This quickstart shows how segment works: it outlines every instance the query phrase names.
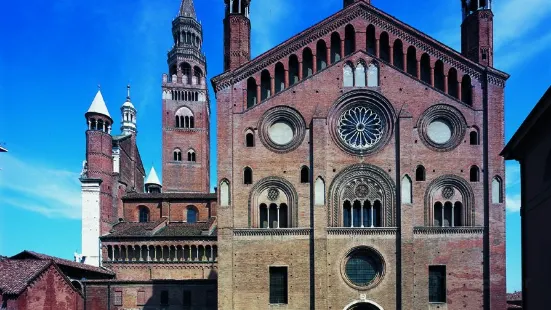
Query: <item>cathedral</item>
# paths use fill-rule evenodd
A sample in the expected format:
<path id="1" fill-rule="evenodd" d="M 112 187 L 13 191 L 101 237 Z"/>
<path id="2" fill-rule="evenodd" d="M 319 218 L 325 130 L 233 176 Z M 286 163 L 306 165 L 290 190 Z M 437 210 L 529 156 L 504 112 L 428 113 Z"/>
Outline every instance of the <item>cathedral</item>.
<path id="1" fill-rule="evenodd" d="M 225 0 L 223 71 L 211 80 L 217 104 L 217 177 L 214 194 L 210 192 L 209 125 L 211 120 L 206 56 L 202 50 L 203 34 L 192 0 L 183 0 L 177 17 L 172 22 L 173 46 L 167 56 L 168 72 L 162 76 L 162 183 L 153 167 L 146 176 L 137 145 L 138 112 L 132 103 L 130 89 L 121 109 L 121 134 L 112 134 L 113 121 L 99 90 L 86 114 L 86 158 L 81 176 L 83 217 L 81 262 L 114 271 L 114 279 L 84 280 L 85 309 L 171 309 L 204 310 L 289 309 L 378 310 L 401 309 L 506 309 L 504 163 L 499 154 L 504 146 L 504 89 L 508 74 L 493 68 L 493 17 L 491 0 L 456 0 L 463 11 L 460 53 L 373 6 L 370 0 L 344 0 L 342 9 L 252 60 L 251 55 L 251 0 Z"/>

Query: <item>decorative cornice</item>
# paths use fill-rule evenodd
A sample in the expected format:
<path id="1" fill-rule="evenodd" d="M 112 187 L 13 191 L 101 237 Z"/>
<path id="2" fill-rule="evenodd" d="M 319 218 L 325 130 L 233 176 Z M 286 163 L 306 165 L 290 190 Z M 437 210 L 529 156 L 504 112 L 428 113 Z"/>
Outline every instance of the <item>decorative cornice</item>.
<path id="1" fill-rule="evenodd" d="M 283 228 L 279 229 L 233 229 L 234 236 L 309 236 L 311 232 L 311 228 Z"/>
<path id="2" fill-rule="evenodd" d="M 388 227 L 366 228 L 357 228 L 339 227 L 337 228 L 327 228 L 328 235 L 350 236 L 367 235 L 396 235 L 399 228 L 393 227 Z"/>
<path id="3" fill-rule="evenodd" d="M 233 71 L 226 72 L 212 79 L 212 83 L 216 92 L 247 78 L 275 63 L 302 49 L 311 43 L 346 25 L 355 18 L 361 17 L 383 30 L 394 35 L 420 50 L 427 53 L 433 58 L 438 59 L 480 81 L 484 67 L 468 59 L 456 51 L 427 35 L 401 22 L 395 18 L 373 7 L 362 3 L 359 3 L 348 7 L 300 33 Z M 504 84 L 509 75 L 495 70 L 492 74 L 492 81 L 497 84 Z"/>
<path id="4" fill-rule="evenodd" d="M 414 227 L 414 234 L 419 235 L 428 235 L 445 234 L 449 235 L 451 234 L 455 235 L 462 234 L 475 234 L 480 235 L 484 233 L 484 227 Z"/>

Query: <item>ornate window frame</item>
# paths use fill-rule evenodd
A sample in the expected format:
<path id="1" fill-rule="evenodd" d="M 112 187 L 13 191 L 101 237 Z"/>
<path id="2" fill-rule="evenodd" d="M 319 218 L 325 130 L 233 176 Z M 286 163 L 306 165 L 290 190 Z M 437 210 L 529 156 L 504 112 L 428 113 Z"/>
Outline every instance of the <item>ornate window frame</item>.
<path id="1" fill-rule="evenodd" d="M 341 260 L 340 268 L 341 276 L 345 283 L 352 288 L 361 291 L 366 291 L 378 286 L 383 279 L 386 273 L 386 263 L 382 254 L 374 248 L 369 246 L 365 246 L 357 246 L 347 251 L 343 258 Z M 377 275 L 369 284 L 365 286 L 361 286 L 356 284 L 351 281 L 346 273 L 346 266 L 350 258 L 355 254 L 359 253 L 364 252 L 376 259 L 380 265 L 380 269 Z"/>
<path id="2" fill-rule="evenodd" d="M 287 153 L 292 151 L 299 147 L 305 139 L 306 131 L 306 124 L 301 114 L 294 109 L 286 106 L 277 106 L 265 112 L 261 118 L 258 125 L 259 131 L 259 137 L 263 145 L 270 150 L 277 153 Z M 272 125 L 278 121 L 285 121 L 290 125 L 293 131 L 293 137 L 291 141 L 285 145 L 281 145 L 274 142 L 272 140 L 269 136 L 269 130 Z"/>
<path id="3" fill-rule="evenodd" d="M 470 227 L 475 226 L 475 199 L 473 190 L 469 182 L 458 176 L 449 174 L 441 176 L 431 182 L 427 188 L 424 199 L 425 201 L 425 226 L 433 226 L 433 208 L 435 201 L 435 195 L 445 187 L 450 187 L 459 192 L 462 197 L 463 210 L 462 221 L 461 219 L 462 226 L 468 226 Z"/>
<path id="4" fill-rule="evenodd" d="M 249 210 L 248 215 L 248 220 L 249 228 L 256 228 L 260 227 L 260 215 L 259 211 L 260 201 L 259 199 L 261 194 L 267 189 L 276 188 L 287 196 L 287 204 L 290 214 L 290 220 L 288 224 L 289 228 L 299 227 L 298 218 L 298 193 L 292 184 L 287 180 L 280 177 L 273 176 L 259 180 L 250 191 L 248 203 Z"/>
<path id="5" fill-rule="evenodd" d="M 418 132 L 422 142 L 430 149 L 439 152 L 445 152 L 450 151 L 458 147 L 462 142 L 464 140 L 467 129 L 467 123 L 462 113 L 456 108 L 447 104 L 437 104 L 427 108 L 418 120 L 417 124 Z M 431 122 L 442 119 L 448 122 L 452 132 L 451 137 L 447 142 L 440 144 L 432 141 L 428 134 L 428 128 Z"/>

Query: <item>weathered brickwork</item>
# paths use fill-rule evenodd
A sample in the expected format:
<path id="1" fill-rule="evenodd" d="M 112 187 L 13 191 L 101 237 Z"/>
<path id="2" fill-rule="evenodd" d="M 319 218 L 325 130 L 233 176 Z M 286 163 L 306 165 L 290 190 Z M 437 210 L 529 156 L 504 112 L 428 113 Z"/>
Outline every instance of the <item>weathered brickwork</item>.
<path id="1" fill-rule="evenodd" d="M 288 303 L 277 307 L 285 309 L 340 309 L 367 304 L 383 309 L 505 309 L 505 244 L 503 186 L 498 190 L 501 199 L 496 203 L 491 189 L 493 177 L 504 178 L 504 162 L 499 156 L 504 141 L 503 110 L 503 88 L 507 75 L 491 68 L 491 60 L 459 54 L 369 5 L 365 0 L 357 2 L 255 59 L 214 78 L 218 109 L 218 185 L 230 181 L 230 204 L 218 208 L 219 280 L 219 309 L 259 309 L 269 306 L 269 266 L 288 266 Z M 341 148 L 334 132 L 341 103 L 354 96 L 383 99 L 389 103 L 390 123 L 388 140 L 371 155 L 359 155 Z M 339 228 L 345 225 L 342 197 L 350 194 L 337 185 L 343 180 L 373 179 L 375 174 L 387 183 L 389 190 L 383 193 L 382 220 L 385 228 Z M 304 121 L 306 136 L 297 147 L 289 151 L 276 152 L 260 139 L 270 135 L 261 121 L 281 105 L 294 109 Z M 378 284 L 364 289 L 351 286 L 342 270 L 349 251 L 366 246 L 378 252 L 384 263 L 384 272 Z M 261 201 L 270 204 L 269 200 L 262 200 L 263 182 L 267 182 L 294 201 L 289 207 L 291 230 L 287 234 L 262 228 Z M 439 106 L 436 119 L 452 114 L 458 116 L 453 128 L 460 133 L 444 151 L 430 145 L 428 129 L 423 125 L 425 114 Z M 492 25 L 485 18 L 492 15 L 488 7 L 481 7 L 464 21 L 462 39 L 478 49 L 491 48 L 492 38 L 478 36 Z M 438 189 L 451 188 L 451 199 L 460 199 L 464 204 L 452 227 L 435 227 L 435 201 L 446 201 Z M 429 266 L 446 266 L 446 301 L 441 304 L 429 303 Z M 376 65 L 376 75 L 367 74 L 367 85 L 346 85 L 347 68 L 358 68 Z M 412 181 L 411 203 L 401 195 L 403 180 L 407 177 Z M 229 28 L 237 33 L 225 46 L 237 48 L 224 53 L 240 53 L 239 46 L 232 41 L 241 34 L 239 28 Z M 322 182 L 322 204 L 315 203 L 318 177 Z M 310 169 L 308 183 L 301 183 L 301 169 L 304 165 Z M 254 133 L 254 147 L 246 147 L 247 133 Z M 422 180 L 415 180 L 418 166 L 425 167 Z M 246 182 L 248 168 L 252 169 L 252 182 Z M 308 237 L 293 230 L 306 228 Z M 371 30 L 375 39 L 370 46 Z M 334 53 L 344 57 L 335 60 Z"/>

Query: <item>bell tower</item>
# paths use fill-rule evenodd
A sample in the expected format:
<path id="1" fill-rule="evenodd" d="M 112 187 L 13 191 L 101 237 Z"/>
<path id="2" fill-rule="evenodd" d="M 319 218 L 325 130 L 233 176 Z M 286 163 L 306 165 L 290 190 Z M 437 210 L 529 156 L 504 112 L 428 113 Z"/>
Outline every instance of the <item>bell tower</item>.
<path id="1" fill-rule="evenodd" d="M 172 23 L 172 31 L 174 44 L 168 55 L 169 75 L 163 75 L 163 106 L 162 110 L 163 142 L 163 169 L 163 192 L 209 192 L 209 164 L 209 119 L 210 115 L 208 90 L 205 77 L 207 72 L 206 58 L 202 51 L 203 34 L 202 27 L 197 18 L 193 0 L 183 0 L 177 16 Z"/>
<path id="2" fill-rule="evenodd" d="M 461 0 L 463 16 L 463 20 L 461 28 L 462 32 L 461 39 L 462 37 L 461 53 L 469 59 L 482 65 L 492 67 L 493 65 L 493 23 L 492 0 Z"/>
<path id="3" fill-rule="evenodd" d="M 251 60 L 251 32 L 250 11 L 250 4 L 251 0 L 225 0 L 224 39 L 224 71 L 233 70 Z"/>

